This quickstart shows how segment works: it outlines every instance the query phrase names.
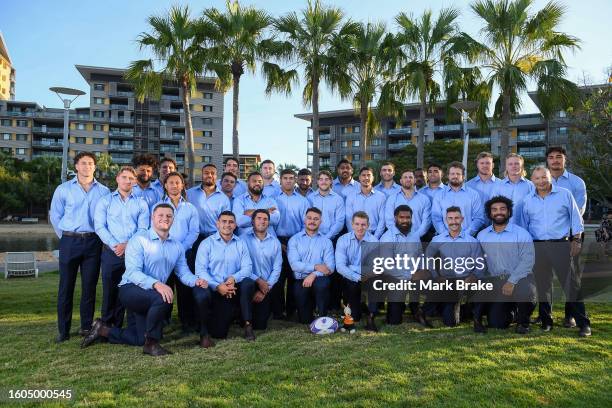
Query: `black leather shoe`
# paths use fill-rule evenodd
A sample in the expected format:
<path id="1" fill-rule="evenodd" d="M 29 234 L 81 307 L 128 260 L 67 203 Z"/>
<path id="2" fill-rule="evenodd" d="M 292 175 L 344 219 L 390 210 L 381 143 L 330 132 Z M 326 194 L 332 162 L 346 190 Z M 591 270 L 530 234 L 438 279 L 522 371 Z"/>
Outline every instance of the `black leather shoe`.
<path id="1" fill-rule="evenodd" d="M 365 328 L 366 331 L 378 332 L 378 329 L 376 325 L 375 320 L 373 316 L 368 316 L 367 318 L 367 322 Z"/>
<path id="2" fill-rule="evenodd" d="M 255 341 L 256 337 L 251 324 L 246 324 L 245 327 L 245 334 L 244 336 L 247 341 Z"/>
<path id="3" fill-rule="evenodd" d="M 522 334 L 522 335 L 526 334 L 530 332 L 530 330 L 529 326 L 524 326 L 520 324 L 519 323 L 516 327 L 515 332 L 518 334 Z"/>
<path id="4" fill-rule="evenodd" d="M 531 319 L 530 322 L 532 324 L 541 324 L 542 322 L 541 317 L 538 316 L 538 317 Z"/>
<path id="5" fill-rule="evenodd" d="M 541 330 L 545 332 L 549 332 L 552 331 L 553 327 L 553 325 L 549 323 L 542 323 L 541 328 Z"/>
<path id="6" fill-rule="evenodd" d="M 55 340 L 56 343 L 62 343 L 70 339 L 70 335 L 66 335 L 58 334 L 58 335 Z"/>
<path id="7" fill-rule="evenodd" d="M 573 317 L 569 317 L 564 319 L 563 327 L 566 328 L 572 328 L 576 327 L 576 322 L 574 318 Z"/>
<path id="8" fill-rule="evenodd" d="M 104 326 L 104 322 L 100 319 L 95 319 L 93 324 L 87 335 L 83 339 L 81 343 L 81 348 L 86 348 L 92 344 L 101 337 L 100 331 Z"/>
<path id="9" fill-rule="evenodd" d="M 143 345 L 143 354 L 147 354 L 153 356 L 160 356 L 172 354 L 172 352 L 166 349 L 159 344 L 159 342 L 155 341 L 148 340 L 145 343 L 144 347 Z"/>
<path id="10" fill-rule="evenodd" d="M 592 333 L 591 329 L 589 325 L 585 325 L 587 326 L 582 327 L 579 332 L 579 337 L 588 337 L 592 335 Z"/>
<path id="11" fill-rule="evenodd" d="M 483 333 L 483 334 L 487 332 L 487 328 L 483 325 L 481 321 L 477 320 L 474 320 L 473 329 L 475 333 Z"/>
<path id="12" fill-rule="evenodd" d="M 89 334 L 90 330 L 82 329 L 83 328 L 79 329 L 78 334 L 78 335 L 82 337 L 86 337 Z"/>

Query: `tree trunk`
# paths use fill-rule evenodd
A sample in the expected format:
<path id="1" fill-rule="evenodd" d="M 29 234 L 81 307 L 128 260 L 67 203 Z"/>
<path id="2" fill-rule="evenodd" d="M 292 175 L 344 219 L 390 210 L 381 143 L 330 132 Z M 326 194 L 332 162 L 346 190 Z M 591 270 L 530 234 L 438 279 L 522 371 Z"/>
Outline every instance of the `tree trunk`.
<path id="1" fill-rule="evenodd" d="M 500 161 L 499 176 L 504 177 L 506 157 L 509 153 L 509 134 L 510 112 L 510 95 L 508 91 L 504 91 L 502 98 L 502 119 L 500 131 Z"/>
<path id="2" fill-rule="evenodd" d="M 312 122 L 313 144 L 313 160 L 312 171 L 315 178 L 319 171 L 319 100 L 318 102 L 319 94 L 319 78 L 315 76 L 312 79 L 312 105 L 313 113 Z"/>
<path id="3" fill-rule="evenodd" d="M 239 88 L 240 74 L 233 73 L 233 118 L 232 141 L 232 154 L 235 159 L 239 161 L 239 135 L 238 131 L 239 125 Z"/>
<path id="4" fill-rule="evenodd" d="M 361 158 L 361 167 L 365 166 L 366 164 L 367 147 L 366 143 L 368 139 L 367 128 L 367 122 L 368 108 L 367 104 L 362 101 L 360 108 L 360 126 L 361 126 L 360 130 L 361 138 L 360 136 Z"/>
<path id="5" fill-rule="evenodd" d="M 183 79 L 182 83 L 183 99 L 183 107 L 185 115 L 185 134 L 186 154 L 185 169 L 188 176 L 187 186 L 192 186 L 196 183 L 194 177 L 195 171 L 195 159 L 194 148 L 193 131 L 190 107 L 190 88 L 187 81 Z"/>
<path id="6" fill-rule="evenodd" d="M 419 132 L 417 138 L 417 168 L 424 168 L 424 143 L 425 135 L 426 113 L 426 95 L 422 93 L 420 102 L 419 123 Z"/>

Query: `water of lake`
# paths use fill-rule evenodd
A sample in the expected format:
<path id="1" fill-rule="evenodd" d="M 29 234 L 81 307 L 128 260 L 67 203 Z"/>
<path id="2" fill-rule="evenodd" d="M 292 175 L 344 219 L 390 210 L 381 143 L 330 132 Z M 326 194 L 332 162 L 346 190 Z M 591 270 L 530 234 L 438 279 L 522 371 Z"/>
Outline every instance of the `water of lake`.
<path id="1" fill-rule="evenodd" d="M 41 251 L 51 251 L 59 249 L 59 240 L 55 234 L 31 234 L 4 234 L 0 235 L 0 252 L 18 252 Z"/>

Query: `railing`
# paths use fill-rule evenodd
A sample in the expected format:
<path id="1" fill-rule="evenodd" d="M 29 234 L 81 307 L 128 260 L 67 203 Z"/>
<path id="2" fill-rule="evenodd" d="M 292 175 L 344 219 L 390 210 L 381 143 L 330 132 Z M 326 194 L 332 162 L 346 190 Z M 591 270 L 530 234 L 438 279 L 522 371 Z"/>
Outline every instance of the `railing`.
<path id="1" fill-rule="evenodd" d="M 56 142 L 36 141 L 32 141 L 32 146 L 34 147 L 53 148 L 62 148 L 64 143 L 60 141 Z"/>
<path id="2" fill-rule="evenodd" d="M 490 144 L 491 142 L 491 141 L 490 137 L 482 137 L 474 138 L 470 137 L 469 141 L 475 143 L 486 144 Z"/>
<path id="3" fill-rule="evenodd" d="M 461 130 L 461 124 L 454 124 L 450 125 L 442 125 L 434 126 L 434 132 L 437 131 L 454 131 Z"/>
<path id="4" fill-rule="evenodd" d="M 134 135 L 134 133 L 132 132 L 118 131 L 109 131 L 109 136 L 114 137 L 128 137 L 132 138 Z"/>
<path id="5" fill-rule="evenodd" d="M 0 116 L 24 117 L 39 118 L 63 118 L 64 116 L 63 112 L 56 112 L 34 111 L 24 111 L 26 112 L 18 111 L 4 111 L 0 112 Z M 87 114 L 70 114 L 69 117 L 71 119 L 90 119 L 90 116 Z"/>
<path id="6" fill-rule="evenodd" d="M 536 133 L 519 133 L 518 136 L 518 141 L 523 142 L 544 142 L 546 138 L 546 134 L 543 132 L 538 132 Z"/>
<path id="7" fill-rule="evenodd" d="M 117 92 L 113 92 L 109 93 L 109 96 L 112 97 L 116 96 L 123 97 L 132 97 L 134 96 L 134 92 L 128 91 L 115 91 Z"/>
<path id="8" fill-rule="evenodd" d="M 411 134 L 412 132 L 412 128 L 410 127 L 404 127 L 400 128 L 396 128 L 390 129 L 389 128 L 388 135 L 400 135 Z"/>
<path id="9" fill-rule="evenodd" d="M 523 151 L 519 150 L 519 154 L 524 157 L 527 158 L 545 158 L 545 150 L 539 151 Z"/>
<path id="10" fill-rule="evenodd" d="M 33 158 L 44 157 L 62 157 L 62 152 L 56 151 L 45 151 L 41 152 L 33 152 L 32 156 Z"/>
<path id="11" fill-rule="evenodd" d="M 110 109 L 124 110 L 128 110 L 129 108 L 129 106 L 128 105 L 118 104 L 110 104 Z"/>
<path id="12" fill-rule="evenodd" d="M 183 127 L 184 125 L 184 123 L 177 121 L 173 121 L 161 120 L 159 124 L 162 126 L 175 127 Z"/>
<path id="13" fill-rule="evenodd" d="M 389 144 L 388 147 L 389 150 L 400 150 L 412 144 L 412 142 L 410 141 L 406 141 L 404 142 Z"/>
<path id="14" fill-rule="evenodd" d="M 116 118 L 112 118 L 111 116 L 110 122 L 113 123 L 119 123 L 132 124 L 134 123 L 134 119 L 132 118 L 120 118 L 122 119 Z"/>
<path id="15" fill-rule="evenodd" d="M 178 147 L 160 146 L 160 152 L 165 153 L 176 153 L 180 152 L 180 149 Z"/>
<path id="16" fill-rule="evenodd" d="M 167 109 L 162 109 L 161 112 L 166 113 L 184 113 L 184 109 L 182 108 L 169 108 Z"/>
<path id="17" fill-rule="evenodd" d="M 63 134 L 63 128 L 54 128 L 48 127 L 44 128 L 40 126 L 34 126 L 32 129 L 33 132 L 38 133 L 58 133 Z"/>
<path id="18" fill-rule="evenodd" d="M 184 140 L 184 134 L 166 134 L 162 133 L 161 135 L 160 133 L 160 139 L 167 140 Z"/>
<path id="19" fill-rule="evenodd" d="M 128 158 L 116 158 L 111 156 L 111 159 L 113 163 L 120 164 L 130 164 L 132 161 L 132 159 Z"/>
<path id="20" fill-rule="evenodd" d="M 126 145 L 114 144 L 110 144 L 109 146 L 109 150 L 131 151 L 134 149 L 133 145 Z"/>
<path id="21" fill-rule="evenodd" d="M 181 100 L 180 96 L 176 95 L 168 95 L 162 94 L 161 97 L 161 99 L 168 100 L 176 101 L 180 101 Z"/>

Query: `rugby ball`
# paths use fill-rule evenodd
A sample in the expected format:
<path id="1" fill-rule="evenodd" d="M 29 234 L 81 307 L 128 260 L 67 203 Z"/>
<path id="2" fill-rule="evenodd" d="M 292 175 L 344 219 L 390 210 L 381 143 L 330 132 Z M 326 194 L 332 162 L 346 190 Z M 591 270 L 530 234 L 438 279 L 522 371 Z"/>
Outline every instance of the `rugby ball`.
<path id="1" fill-rule="evenodd" d="M 316 319 L 310 324 L 310 331 L 314 334 L 320 334 L 318 335 L 327 334 L 331 334 L 337 331 L 339 326 L 337 321 L 333 318 L 324 316 Z"/>

